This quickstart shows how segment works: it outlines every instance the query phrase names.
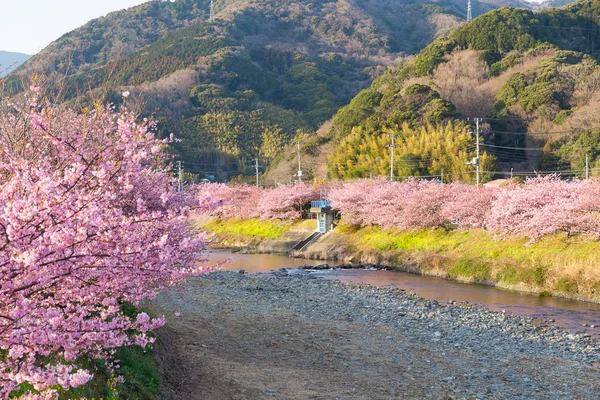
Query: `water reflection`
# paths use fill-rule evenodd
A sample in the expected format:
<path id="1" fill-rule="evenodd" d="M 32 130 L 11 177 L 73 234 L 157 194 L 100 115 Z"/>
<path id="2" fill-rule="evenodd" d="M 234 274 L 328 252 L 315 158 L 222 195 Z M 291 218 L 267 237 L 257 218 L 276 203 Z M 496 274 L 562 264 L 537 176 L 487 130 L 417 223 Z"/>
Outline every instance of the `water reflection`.
<path id="1" fill-rule="evenodd" d="M 458 302 L 464 301 L 485 306 L 496 311 L 505 310 L 509 313 L 542 319 L 554 319 L 558 325 L 576 332 L 585 332 L 600 340 L 600 305 L 596 304 L 551 297 L 540 297 L 534 294 L 500 289 L 483 285 L 458 283 L 438 278 L 393 271 L 343 270 L 333 270 L 329 271 L 320 271 L 319 276 L 326 279 L 335 279 L 347 284 L 366 284 L 382 287 L 393 287 L 415 292 L 423 298 L 446 302 L 452 300 Z M 317 265 L 325 263 L 324 261 L 289 258 L 281 255 L 265 254 L 236 254 L 228 252 L 217 251 L 209 253 L 210 264 L 232 259 L 233 263 L 224 265 L 226 270 L 244 270 L 249 273 L 268 272 L 282 268 L 298 268 L 305 265 Z M 330 265 L 338 265 L 333 262 L 326 262 Z M 592 324 L 597 328 L 589 328 Z"/>
<path id="2" fill-rule="evenodd" d="M 248 273 L 269 272 L 283 268 L 299 268 L 305 265 L 310 265 L 314 266 L 327 263 L 332 266 L 339 265 L 339 263 L 319 260 L 312 260 L 297 258 L 286 257 L 281 255 L 269 254 L 243 254 L 220 251 L 212 251 L 207 253 L 209 260 L 208 265 L 225 262 L 230 259 L 234 262 L 232 263 L 226 263 L 222 268 L 226 270 L 244 270 Z"/>

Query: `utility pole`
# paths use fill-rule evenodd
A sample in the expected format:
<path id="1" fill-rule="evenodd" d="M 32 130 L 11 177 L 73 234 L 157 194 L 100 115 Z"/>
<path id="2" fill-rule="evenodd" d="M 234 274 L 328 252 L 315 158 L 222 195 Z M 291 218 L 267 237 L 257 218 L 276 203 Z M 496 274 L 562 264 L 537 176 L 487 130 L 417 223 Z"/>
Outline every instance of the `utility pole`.
<path id="1" fill-rule="evenodd" d="M 472 19 L 472 7 L 471 0 L 468 0 L 467 11 L 467 23 L 469 23 Z"/>
<path id="2" fill-rule="evenodd" d="M 475 118 L 476 126 L 476 176 L 477 187 L 478 186 L 480 185 L 480 144 L 479 125 L 482 118 Z"/>
<path id="3" fill-rule="evenodd" d="M 302 183 L 302 172 L 301 163 L 300 146 L 300 142 L 299 140 L 297 144 L 298 162 L 298 179 L 299 183 Z"/>
<path id="4" fill-rule="evenodd" d="M 256 178 L 256 187 L 259 187 L 259 169 L 258 158 L 255 158 L 255 162 Z"/>
<path id="5" fill-rule="evenodd" d="M 389 136 L 390 136 L 392 141 L 391 145 L 385 146 L 390 148 L 391 150 L 390 174 L 390 182 L 394 182 L 394 172 L 395 152 L 395 148 L 400 147 L 395 145 L 395 141 L 396 135 L 394 135 L 390 134 Z"/>
<path id="6" fill-rule="evenodd" d="M 589 178 L 589 156 L 590 155 L 586 154 L 585 175 L 587 177 L 584 179 L 588 180 Z"/>
<path id="7" fill-rule="evenodd" d="M 443 185 L 444 181 L 444 170 L 445 169 L 441 168 L 441 182 Z"/>
<path id="8" fill-rule="evenodd" d="M 214 22 L 215 18 L 214 1 L 215 0 L 211 0 L 210 7 L 210 13 L 209 20 L 210 22 Z"/>
<path id="9" fill-rule="evenodd" d="M 481 181 L 480 172 L 480 147 L 479 130 L 479 126 L 481 119 L 482 118 L 475 118 L 476 126 L 476 157 L 474 158 L 470 161 L 465 164 L 470 165 L 475 165 L 476 167 L 476 181 L 478 187 Z"/>
<path id="10" fill-rule="evenodd" d="M 182 190 L 182 173 L 183 175 L 182 161 L 178 161 L 178 192 L 181 192 Z"/>

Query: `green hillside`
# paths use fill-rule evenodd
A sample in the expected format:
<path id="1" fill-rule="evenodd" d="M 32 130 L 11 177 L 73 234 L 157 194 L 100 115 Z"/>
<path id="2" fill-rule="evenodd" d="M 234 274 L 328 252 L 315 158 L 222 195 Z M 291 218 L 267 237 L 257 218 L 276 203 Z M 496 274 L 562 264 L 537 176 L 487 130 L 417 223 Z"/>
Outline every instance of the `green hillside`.
<path id="1" fill-rule="evenodd" d="M 483 150 L 498 160 L 493 169 L 499 177 L 510 171 L 527 172 L 564 171 L 564 175 L 582 176 L 587 153 L 594 175 L 600 165 L 600 121 L 595 111 L 600 103 L 600 72 L 597 61 L 600 51 L 600 4 L 591 0 L 583 0 L 560 9 L 551 9 L 535 13 L 529 10 L 504 8 L 487 13 L 435 40 L 412 59 L 387 72 L 336 114 L 331 133 L 336 148 L 329 157 L 329 174 L 334 177 L 365 177 L 378 168 L 389 169 L 386 133 L 391 130 L 402 138 L 404 131 L 433 124 L 442 129 L 448 124 L 476 117 L 484 118 L 481 134 L 484 141 Z M 440 175 L 443 162 L 448 162 L 447 155 L 435 157 L 427 147 L 400 150 L 396 167 L 410 175 Z M 415 85 L 420 85 L 425 96 L 414 96 Z M 405 124 L 411 129 L 398 128 Z M 469 157 L 456 162 L 466 162 Z"/>
<path id="2" fill-rule="evenodd" d="M 216 22 L 207 21 L 209 0 L 178 0 L 174 2 L 153 1 L 94 20 L 60 38 L 9 77 L 6 87 L 18 92 L 23 77 L 38 73 L 49 82 L 60 82 L 58 86 L 48 88 L 50 93 L 83 108 L 97 99 L 121 103 L 121 91 L 129 90 L 133 95 L 127 100 L 129 107 L 158 119 L 161 134 L 173 133 L 183 140 L 173 146 L 173 150 L 186 164 L 186 170 L 202 175 L 213 174 L 223 179 L 253 172 L 252 160 L 259 156 L 264 167 L 298 135 L 312 135 L 322 123 L 328 119 L 386 69 L 395 65 L 404 56 L 416 53 L 437 37 L 459 25 L 466 14 L 466 2 L 454 0 L 415 2 L 407 0 L 366 1 L 338 0 L 304 0 L 293 2 L 278 0 L 249 1 L 245 0 L 216 1 Z M 531 3 L 514 0 L 496 0 L 474 3 L 474 15 L 505 5 L 532 7 Z"/>

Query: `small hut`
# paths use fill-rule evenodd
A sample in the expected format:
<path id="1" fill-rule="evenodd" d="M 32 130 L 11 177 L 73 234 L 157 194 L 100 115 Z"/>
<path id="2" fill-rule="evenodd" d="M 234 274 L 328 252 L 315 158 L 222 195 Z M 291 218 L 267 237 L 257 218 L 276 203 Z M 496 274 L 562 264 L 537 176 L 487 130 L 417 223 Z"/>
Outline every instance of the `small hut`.
<path id="1" fill-rule="evenodd" d="M 317 222 L 316 231 L 322 234 L 326 233 L 333 229 L 334 213 L 330 206 L 330 201 L 326 200 L 320 200 L 316 201 L 311 201 L 311 207 L 310 212 L 315 214 Z"/>

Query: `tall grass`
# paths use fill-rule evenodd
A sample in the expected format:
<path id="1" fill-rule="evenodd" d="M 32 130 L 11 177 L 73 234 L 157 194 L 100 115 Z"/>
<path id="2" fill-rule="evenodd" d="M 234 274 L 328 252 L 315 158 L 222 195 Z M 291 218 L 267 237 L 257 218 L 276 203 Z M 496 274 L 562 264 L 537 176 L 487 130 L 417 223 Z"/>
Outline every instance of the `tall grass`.
<path id="1" fill-rule="evenodd" d="M 231 218 L 233 219 L 220 220 L 216 219 L 202 226 L 202 229 L 210 231 L 219 234 L 246 236 L 271 239 L 278 239 L 284 233 L 290 229 L 293 223 L 286 221 L 250 219 L 245 219 Z"/>
<path id="2" fill-rule="evenodd" d="M 527 239 L 508 239 L 498 240 L 483 230 L 462 231 L 438 229 L 428 229 L 413 231 L 385 230 L 374 226 L 364 227 L 346 225 L 338 228 L 337 232 L 347 237 L 349 243 L 353 243 L 356 251 L 368 252 L 401 253 L 405 256 L 396 255 L 386 258 L 398 264 L 405 262 L 417 263 L 420 272 L 445 276 L 455 279 L 483 282 L 508 287 L 538 291 L 545 291 L 564 296 L 600 300 L 600 247 L 600 242 L 581 236 L 569 237 L 565 234 L 556 234 L 547 236 L 532 244 L 527 245 Z"/>

